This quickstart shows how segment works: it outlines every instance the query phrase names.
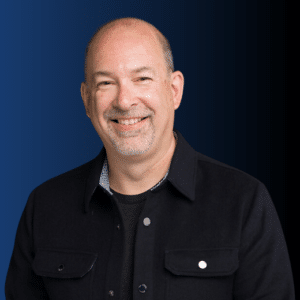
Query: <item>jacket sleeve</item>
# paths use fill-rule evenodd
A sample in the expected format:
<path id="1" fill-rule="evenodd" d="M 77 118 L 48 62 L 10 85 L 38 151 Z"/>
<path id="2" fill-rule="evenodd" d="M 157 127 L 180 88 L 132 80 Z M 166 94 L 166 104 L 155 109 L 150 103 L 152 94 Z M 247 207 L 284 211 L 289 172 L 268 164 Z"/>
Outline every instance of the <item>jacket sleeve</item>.
<path id="1" fill-rule="evenodd" d="M 31 267 L 34 258 L 33 241 L 33 219 L 34 197 L 34 190 L 29 197 L 28 201 L 21 217 L 18 227 L 16 235 L 14 247 L 5 283 L 5 294 L 7 300 L 21 300 L 26 299 L 30 300 L 39 299 L 49 299 L 49 298 L 44 287 L 42 278 L 36 275 L 33 271 Z"/>
<path id="2" fill-rule="evenodd" d="M 249 206 L 250 207 L 245 214 L 242 232 L 239 256 L 239 267 L 236 273 L 234 288 L 234 299 L 239 300 L 256 300 L 260 299 L 269 300 L 295 300 L 293 277 L 287 247 L 279 219 L 276 210 L 269 194 L 265 186 L 261 183 L 259 183 L 253 200 Z"/>

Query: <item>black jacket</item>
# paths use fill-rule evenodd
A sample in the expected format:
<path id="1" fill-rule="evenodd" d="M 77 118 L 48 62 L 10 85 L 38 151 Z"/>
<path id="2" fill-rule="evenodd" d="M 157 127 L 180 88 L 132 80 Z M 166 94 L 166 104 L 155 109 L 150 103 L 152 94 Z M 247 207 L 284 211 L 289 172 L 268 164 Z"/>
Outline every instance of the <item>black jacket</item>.
<path id="1" fill-rule="evenodd" d="M 254 178 L 240 171 L 198 153 L 189 146 L 177 130 L 178 143 L 173 156 L 168 176 L 164 182 L 150 192 L 138 222 L 135 246 L 134 265 L 133 299 L 170 300 L 251 300 L 259 299 L 270 300 L 295 300 L 292 273 L 287 249 L 281 226 L 272 201 L 264 185 Z M 122 263 L 123 240 L 122 221 L 113 196 L 99 185 L 99 178 L 106 155 L 104 147 L 99 155 L 93 160 L 84 165 L 50 180 L 37 187 L 30 195 L 19 224 L 14 248 L 6 280 L 6 299 L 24 299 L 85 300 L 120 299 L 120 278 Z M 142 221 L 148 217 L 152 223 L 146 227 Z"/>

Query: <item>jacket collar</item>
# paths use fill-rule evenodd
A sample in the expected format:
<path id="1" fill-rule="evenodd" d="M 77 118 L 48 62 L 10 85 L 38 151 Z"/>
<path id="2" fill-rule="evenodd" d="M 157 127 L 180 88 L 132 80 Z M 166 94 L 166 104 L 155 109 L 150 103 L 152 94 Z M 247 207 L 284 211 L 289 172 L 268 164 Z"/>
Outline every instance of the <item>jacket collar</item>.
<path id="1" fill-rule="evenodd" d="M 174 187 L 189 199 L 194 202 L 195 198 L 196 173 L 197 167 L 197 152 L 191 147 L 178 130 L 174 129 L 178 137 L 177 145 L 174 152 L 171 163 L 169 171 L 168 179 Z"/>
<path id="2" fill-rule="evenodd" d="M 186 141 L 178 130 L 174 129 L 174 131 L 178 138 L 176 147 L 172 159 L 170 167 L 166 175 L 152 190 L 159 186 L 166 178 L 175 188 L 193 202 L 195 198 L 196 170 L 197 166 L 197 153 Z M 91 168 L 86 182 L 85 201 L 85 211 L 87 212 L 91 198 L 97 187 L 99 186 L 105 190 L 110 194 L 112 194 L 109 188 L 108 173 L 108 165 L 106 157 L 106 149 L 103 147 L 99 154 L 95 159 L 91 161 Z"/>

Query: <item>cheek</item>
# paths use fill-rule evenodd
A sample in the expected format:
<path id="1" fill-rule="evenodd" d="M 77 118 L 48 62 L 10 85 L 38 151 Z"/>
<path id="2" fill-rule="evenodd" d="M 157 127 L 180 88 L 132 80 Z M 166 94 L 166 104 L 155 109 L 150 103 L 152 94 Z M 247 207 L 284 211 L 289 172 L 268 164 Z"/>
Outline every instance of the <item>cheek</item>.
<path id="1" fill-rule="evenodd" d="M 165 87 L 159 84 L 156 84 L 143 91 L 142 90 L 140 96 L 146 101 L 148 106 L 151 107 L 152 107 L 156 110 L 160 110 L 161 108 L 166 107 L 166 100 L 167 96 Z"/>
<path id="2" fill-rule="evenodd" d="M 166 118 L 167 117 L 173 109 L 173 96 L 170 90 L 166 87 L 165 87 L 161 90 L 160 97 L 160 110 L 161 108 L 163 115 L 164 113 Z"/>
<path id="3" fill-rule="evenodd" d="M 93 98 L 93 109 L 94 113 L 98 118 L 102 116 L 107 109 L 109 105 L 109 102 L 106 96 L 105 98 L 103 95 L 98 95 L 101 93 L 95 93 L 94 97 Z"/>

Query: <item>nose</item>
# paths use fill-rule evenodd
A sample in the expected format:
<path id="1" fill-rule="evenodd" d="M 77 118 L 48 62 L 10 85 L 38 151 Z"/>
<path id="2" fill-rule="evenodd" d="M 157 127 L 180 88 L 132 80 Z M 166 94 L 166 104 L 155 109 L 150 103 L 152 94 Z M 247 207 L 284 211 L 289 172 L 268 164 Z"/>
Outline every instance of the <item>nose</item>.
<path id="1" fill-rule="evenodd" d="M 130 83 L 127 83 L 123 82 L 125 83 L 120 83 L 118 87 L 118 92 L 116 96 L 115 103 L 115 104 L 119 109 L 124 110 L 130 110 L 132 106 L 133 106 L 137 105 L 138 101 L 138 100 L 135 93 L 134 88 Z"/>

